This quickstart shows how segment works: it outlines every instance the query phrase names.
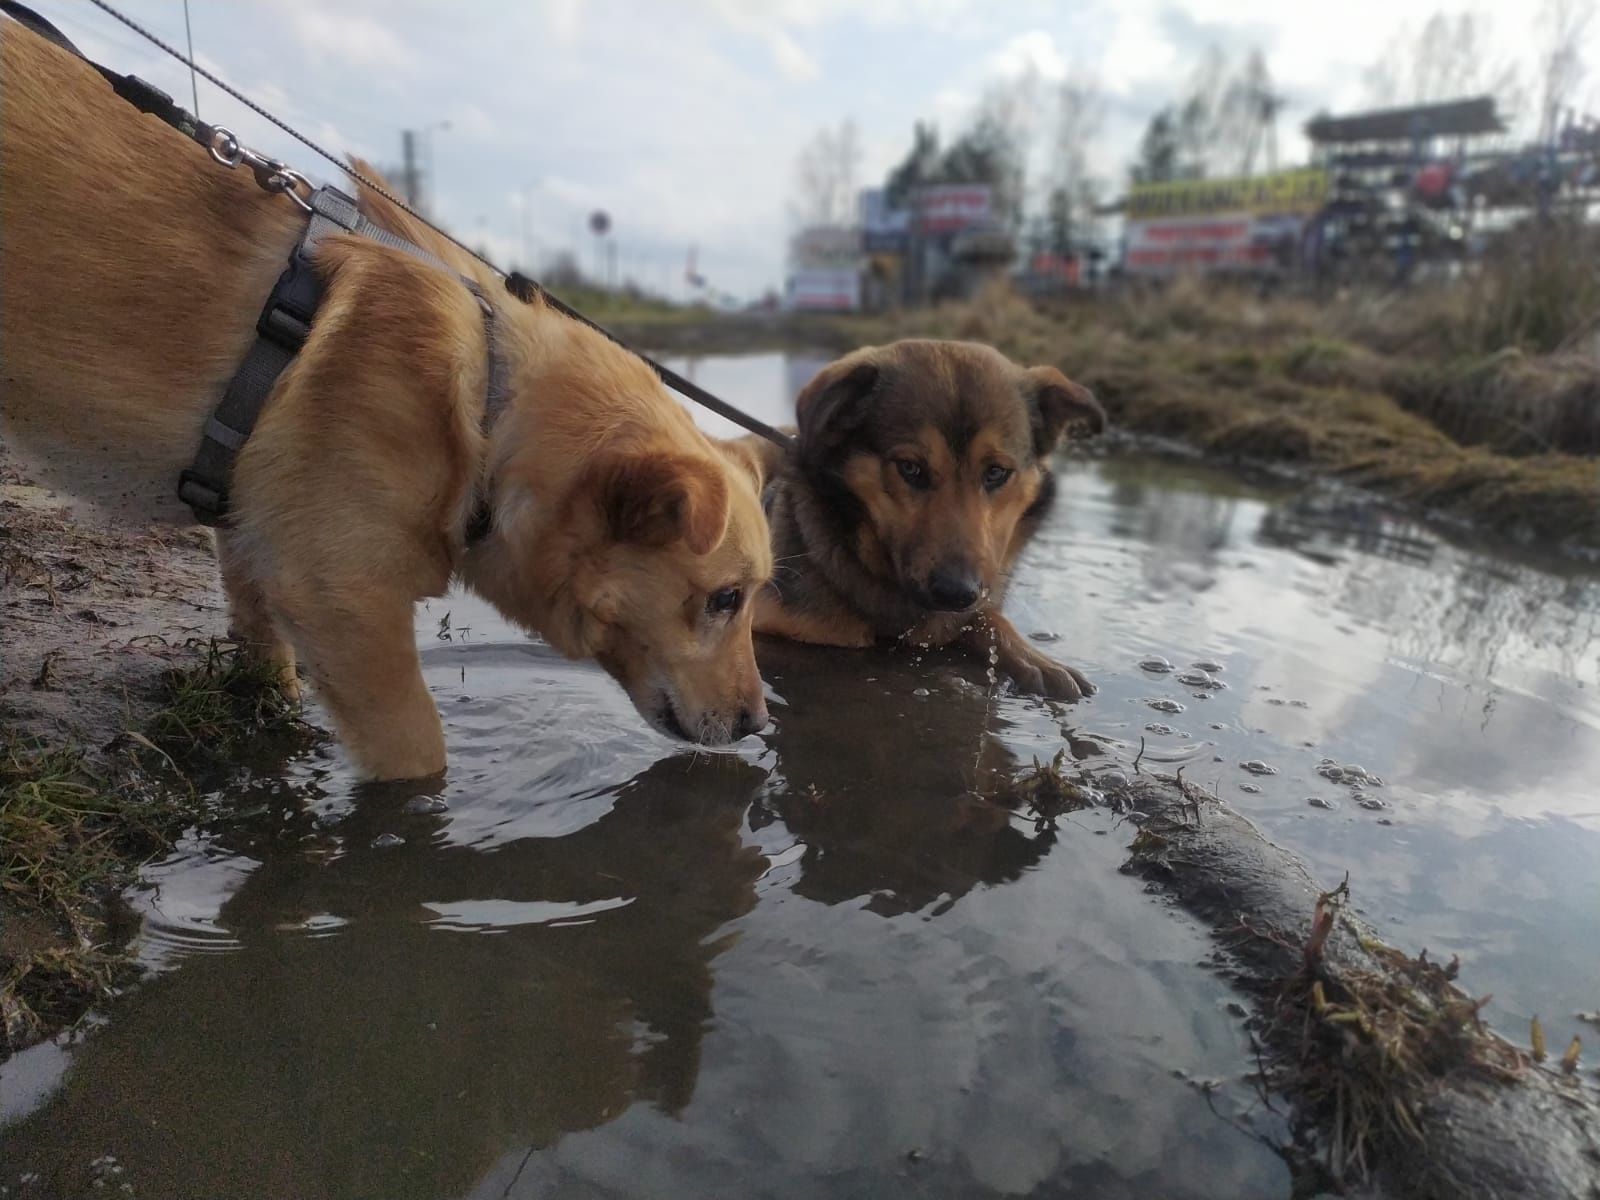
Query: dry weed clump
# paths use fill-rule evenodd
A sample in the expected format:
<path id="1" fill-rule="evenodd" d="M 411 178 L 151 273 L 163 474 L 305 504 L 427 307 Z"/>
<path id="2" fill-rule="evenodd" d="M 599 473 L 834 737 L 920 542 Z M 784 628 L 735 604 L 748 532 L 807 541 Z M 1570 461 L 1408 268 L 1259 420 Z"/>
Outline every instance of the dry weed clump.
<path id="1" fill-rule="evenodd" d="M 1349 895 L 1348 880 L 1316 901 L 1311 930 L 1300 949 L 1301 969 L 1280 984 L 1272 998 L 1264 1040 L 1276 1050 L 1269 1068 L 1271 1081 L 1294 1099 L 1304 1113 L 1326 1130 L 1327 1167 L 1336 1179 L 1366 1179 L 1378 1157 L 1418 1152 L 1425 1143 L 1420 1121 L 1421 1108 L 1438 1089 L 1467 1082 L 1508 1082 L 1517 1079 L 1529 1065 L 1521 1051 L 1489 1031 L 1479 1016 L 1487 999 L 1473 999 L 1456 986 L 1457 961 L 1442 965 L 1429 961 L 1425 952 L 1414 958 L 1366 938 L 1360 947 L 1376 964 L 1366 971 L 1330 966 L 1324 951 Z M 1245 925 L 1240 936 L 1279 938 Z"/>

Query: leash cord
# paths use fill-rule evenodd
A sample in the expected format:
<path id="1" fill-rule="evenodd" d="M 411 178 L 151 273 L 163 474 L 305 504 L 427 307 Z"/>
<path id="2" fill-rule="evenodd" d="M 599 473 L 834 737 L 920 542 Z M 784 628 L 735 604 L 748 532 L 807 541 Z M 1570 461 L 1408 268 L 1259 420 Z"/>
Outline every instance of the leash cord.
<path id="1" fill-rule="evenodd" d="M 378 194 L 453 244 L 509 284 L 515 277 L 562 315 L 581 323 L 646 363 L 664 384 L 688 398 L 790 452 L 794 449 L 794 439 L 763 421 L 752 417 L 630 346 L 608 330 L 559 300 L 539 283 L 525 276 L 511 276 L 483 255 L 438 226 L 400 198 L 282 120 L 104 0 L 90 0 L 98 8 L 181 63 L 356 181 L 360 185 Z M 514 287 L 507 286 L 514 296 L 525 301 L 529 298 Z"/>

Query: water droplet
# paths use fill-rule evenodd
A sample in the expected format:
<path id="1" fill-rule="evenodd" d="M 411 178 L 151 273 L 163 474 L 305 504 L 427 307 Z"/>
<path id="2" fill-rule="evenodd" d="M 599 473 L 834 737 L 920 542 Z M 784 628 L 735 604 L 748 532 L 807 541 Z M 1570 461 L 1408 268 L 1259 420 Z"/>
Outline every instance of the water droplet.
<path id="1" fill-rule="evenodd" d="M 1036 630 L 1029 634 L 1031 639 L 1042 643 L 1048 643 L 1060 640 L 1060 635 L 1052 631 L 1040 630 Z"/>
<path id="2" fill-rule="evenodd" d="M 1239 786 L 1240 790 L 1249 794 L 1260 794 L 1262 790 L 1259 785 L 1248 783 L 1241 783 Z"/>
<path id="3" fill-rule="evenodd" d="M 1177 732 L 1172 726 L 1162 723 L 1149 723 L 1144 728 L 1148 732 L 1160 735 L 1171 735 Z"/>
<path id="4" fill-rule="evenodd" d="M 1216 662 L 1209 660 L 1202 660 L 1191 664 L 1191 668 L 1201 671 L 1212 673 L 1220 672 L 1224 669 L 1222 665 Z"/>
<path id="5" fill-rule="evenodd" d="M 1240 767 L 1248 772 L 1260 776 L 1268 776 L 1278 774 L 1277 769 L 1260 760 L 1248 760 L 1240 762 Z"/>
<path id="6" fill-rule="evenodd" d="M 372 841 L 371 846 L 375 849 L 388 849 L 400 846 L 405 843 L 405 839 L 393 833 L 385 833 L 380 835 Z"/>
<path id="7" fill-rule="evenodd" d="M 1339 804 L 1334 800 L 1317 796 L 1307 797 L 1306 803 L 1310 806 L 1321 809 L 1332 811 L 1337 810 Z"/>
<path id="8" fill-rule="evenodd" d="M 432 815 L 442 813 L 448 810 L 449 805 L 442 797 L 423 796 L 411 798 L 402 808 L 405 813 L 415 815 Z"/>
<path id="9" fill-rule="evenodd" d="M 930 690 L 925 687 L 919 687 L 913 690 L 912 696 L 919 698 L 926 698 L 930 696 Z"/>
<path id="10" fill-rule="evenodd" d="M 1153 709 L 1167 713 L 1180 713 L 1185 711 L 1185 706 L 1179 702 L 1166 698 L 1153 698 L 1146 700 L 1147 705 Z"/>
<path id="11" fill-rule="evenodd" d="M 1144 670 L 1154 673 L 1168 673 L 1174 669 L 1173 664 L 1163 657 L 1153 655 L 1140 661 L 1138 665 Z"/>

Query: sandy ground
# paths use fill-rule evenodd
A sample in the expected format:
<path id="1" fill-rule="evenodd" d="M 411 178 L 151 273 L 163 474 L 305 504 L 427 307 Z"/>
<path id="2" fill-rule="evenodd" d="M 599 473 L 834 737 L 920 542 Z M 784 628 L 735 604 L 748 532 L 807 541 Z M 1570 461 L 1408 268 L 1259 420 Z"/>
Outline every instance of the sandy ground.
<path id="1" fill-rule="evenodd" d="M 226 615 L 208 532 L 200 527 L 147 530 L 108 527 L 69 505 L 66 499 L 29 481 L 0 448 L 0 732 L 57 743 L 73 740 L 93 752 L 127 728 L 137 728 L 150 707 L 161 669 L 190 659 L 187 643 L 225 633 Z"/>

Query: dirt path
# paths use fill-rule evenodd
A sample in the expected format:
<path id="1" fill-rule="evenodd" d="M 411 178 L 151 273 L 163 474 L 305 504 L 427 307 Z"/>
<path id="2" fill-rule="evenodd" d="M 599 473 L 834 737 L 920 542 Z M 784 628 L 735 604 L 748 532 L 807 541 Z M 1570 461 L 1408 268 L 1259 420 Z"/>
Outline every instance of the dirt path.
<path id="1" fill-rule="evenodd" d="M 77 516 L 64 499 L 26 479 L 0 449 L 0 619 L 4 628 L 0 681 L 0 731 L 9 737 L 73 743 L 95 752 L 127 728 L 140 728 L 153 703 L 161 670 L 193 660 L 192 642 L 224 634 L 226 615 L 208 532 L 196 526 L 145 532 L 109 529 Z"/>

